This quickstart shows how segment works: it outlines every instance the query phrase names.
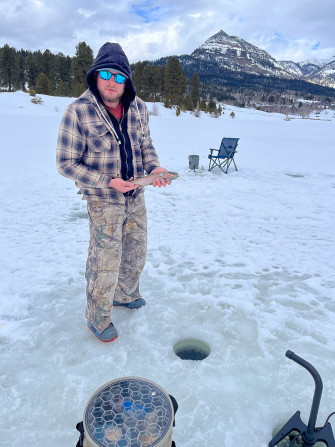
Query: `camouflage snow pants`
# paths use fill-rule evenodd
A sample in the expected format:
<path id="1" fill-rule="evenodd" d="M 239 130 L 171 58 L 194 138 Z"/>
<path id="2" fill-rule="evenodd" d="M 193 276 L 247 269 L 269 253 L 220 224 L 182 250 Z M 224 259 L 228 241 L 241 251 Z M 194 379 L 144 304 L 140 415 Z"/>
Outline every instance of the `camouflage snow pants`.
<path id="1" fill-rule="evenodd" d="M 86 286 L 87 304 L 85 316 L 100 333 L 109 325 L 111 318 L 111 311 L 114 300 L 127 303 L 136 300 L 141 296 L 139 292 L 139 279 L 145 264 L 147 244 L 147 222 L 144 196 L 143 192 L 136 197 L 125 196 L 125 204 L 116 204 L 97 201 L 87 201 L 89 219 L 90 239 L 86 269 Z"/>

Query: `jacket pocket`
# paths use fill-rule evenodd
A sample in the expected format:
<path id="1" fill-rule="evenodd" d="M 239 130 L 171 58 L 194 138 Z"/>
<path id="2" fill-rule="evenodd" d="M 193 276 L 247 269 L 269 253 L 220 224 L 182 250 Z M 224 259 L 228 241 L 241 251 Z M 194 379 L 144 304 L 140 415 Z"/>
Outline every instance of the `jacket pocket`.
<path id="1" fill-rule="evenodd" d="M 96 126 L 92 128 L 89 128 L 89 137 L 87 143 L 90 150 L 94 152 L 100 152 L 111 149 L 112 141 L 112 136 L 110 132 L 105 128 L 107 127 L 100 125 L 102 126 Z"/>

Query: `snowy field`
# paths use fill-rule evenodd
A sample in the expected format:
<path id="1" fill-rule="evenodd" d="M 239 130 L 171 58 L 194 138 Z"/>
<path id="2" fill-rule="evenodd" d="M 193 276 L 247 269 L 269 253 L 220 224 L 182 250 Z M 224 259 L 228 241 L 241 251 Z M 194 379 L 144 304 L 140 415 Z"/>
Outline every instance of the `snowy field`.
<path id="1" fill-rule="evenodd" d="M 85 301 L 84 273 L 88 243 L 88 224 L 85 205 L 72 182 L 58 175 L 55 165 L 55 146 L 61 116 L 70 99 L 43 96 L 43 105 L 32 104 L 27 93 L 0 93 L 1 171 L 0 180 L 1 204 L 0 399 L 0 447 L 74 447 L 78 439 L 75 423 L 82 420 L 86 401 L 99 386 L 115 378 L 133 375 L 151 379 L 175 396 L 179 405 L 173 437 L 178 447 L 266 447 L 275 430 L 300 409 L 303 422 L 307 423 L 315 384 L 308 372 L 284 356 L 288 348 L 314 365 L 323 379 L 324 389 L 317 425 L 323 425 L 328 414 L 335 409 L 335 146 L 335 112 L 322 113 L 319 120 L 295 119 L 286 122 L 282 115 L 228 107 L 219 119 L 203 114 L 199 119 L 186 112 L 179 117 L 159 104 L 159 116 L 151 116 L 152 136 L 163 166 L 179 173 L 180 178 L 165 189 L 146 187 L 149 228 L 148 258 L 141 284 L 141 292 L 148 305 L 137 311 L 116 308 L 111 317 L 119 332 L 118 341 L 103 345 L 88 331 L 84 317 Z M 236 160 L 238 172 L 231 167 L 227 176 L 218 170 L 207 172 L 209 148 L 217 148 L 223 136 L 240 138 Z M 172 349 L 177 340 L 194 337 L 206 342 L 212 353 L 202 362 L 180 360 Z M 193 173 L 187 168 L 190 154 L 200 155 L 200 169 Z M 233 109 L 237 117 L 229 117 Z"/>

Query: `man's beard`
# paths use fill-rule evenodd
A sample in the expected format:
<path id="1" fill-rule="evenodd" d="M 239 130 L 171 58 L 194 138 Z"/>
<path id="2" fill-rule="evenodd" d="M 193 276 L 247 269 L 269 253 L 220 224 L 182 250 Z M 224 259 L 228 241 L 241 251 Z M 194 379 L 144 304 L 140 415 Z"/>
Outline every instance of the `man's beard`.
<path id="1" fill-rule="evenodd" d="M 106 95 L 103 90 L 102 94 L 100 91 L 100 94 L 104 103 L 112 107 L 115 107 L 120 103 L 123 92 L 122 94 L 116 94 L 112 97 L 110 97 L 108 93 Z"/>

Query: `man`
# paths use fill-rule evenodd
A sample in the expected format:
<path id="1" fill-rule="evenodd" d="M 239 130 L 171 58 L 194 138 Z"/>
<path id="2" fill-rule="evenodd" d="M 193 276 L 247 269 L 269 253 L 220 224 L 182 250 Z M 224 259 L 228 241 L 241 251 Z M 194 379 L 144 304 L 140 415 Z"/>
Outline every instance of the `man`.
<path id="1" fill-rule="evenodd" d="M 88 327 L 99 340 L 106 342 L 115 340 L 119 334 L 111 321 L 111 306 L 120 306 L 130 309 L 137 309 L 146 304 L 139 292 L 139 279 L 145 263 L 147 234 L 145 201 L 143 189 L 132 183 L 132 179 L 151 173 L 163 172 L 167 170 L 161 167 L 150 136 L 148 121 L 148 113 L 144 102 L 137 97 L 131 78 L 131 72 L 128 60 L 120 45 L 115 43 L 106 43 L 101 48 L 86 77 L 88 88 L 81 96 L 67 107 L 60 126 L 57 145 L 57 167 L 60 174 L 74 180 L 87 204 L 89 219 L 90 241 L 86 267 L 87 297 L 86 317 Z M 162 179 L 154 181 L 154 186 L 166 186 L 166 182 Z"/>

